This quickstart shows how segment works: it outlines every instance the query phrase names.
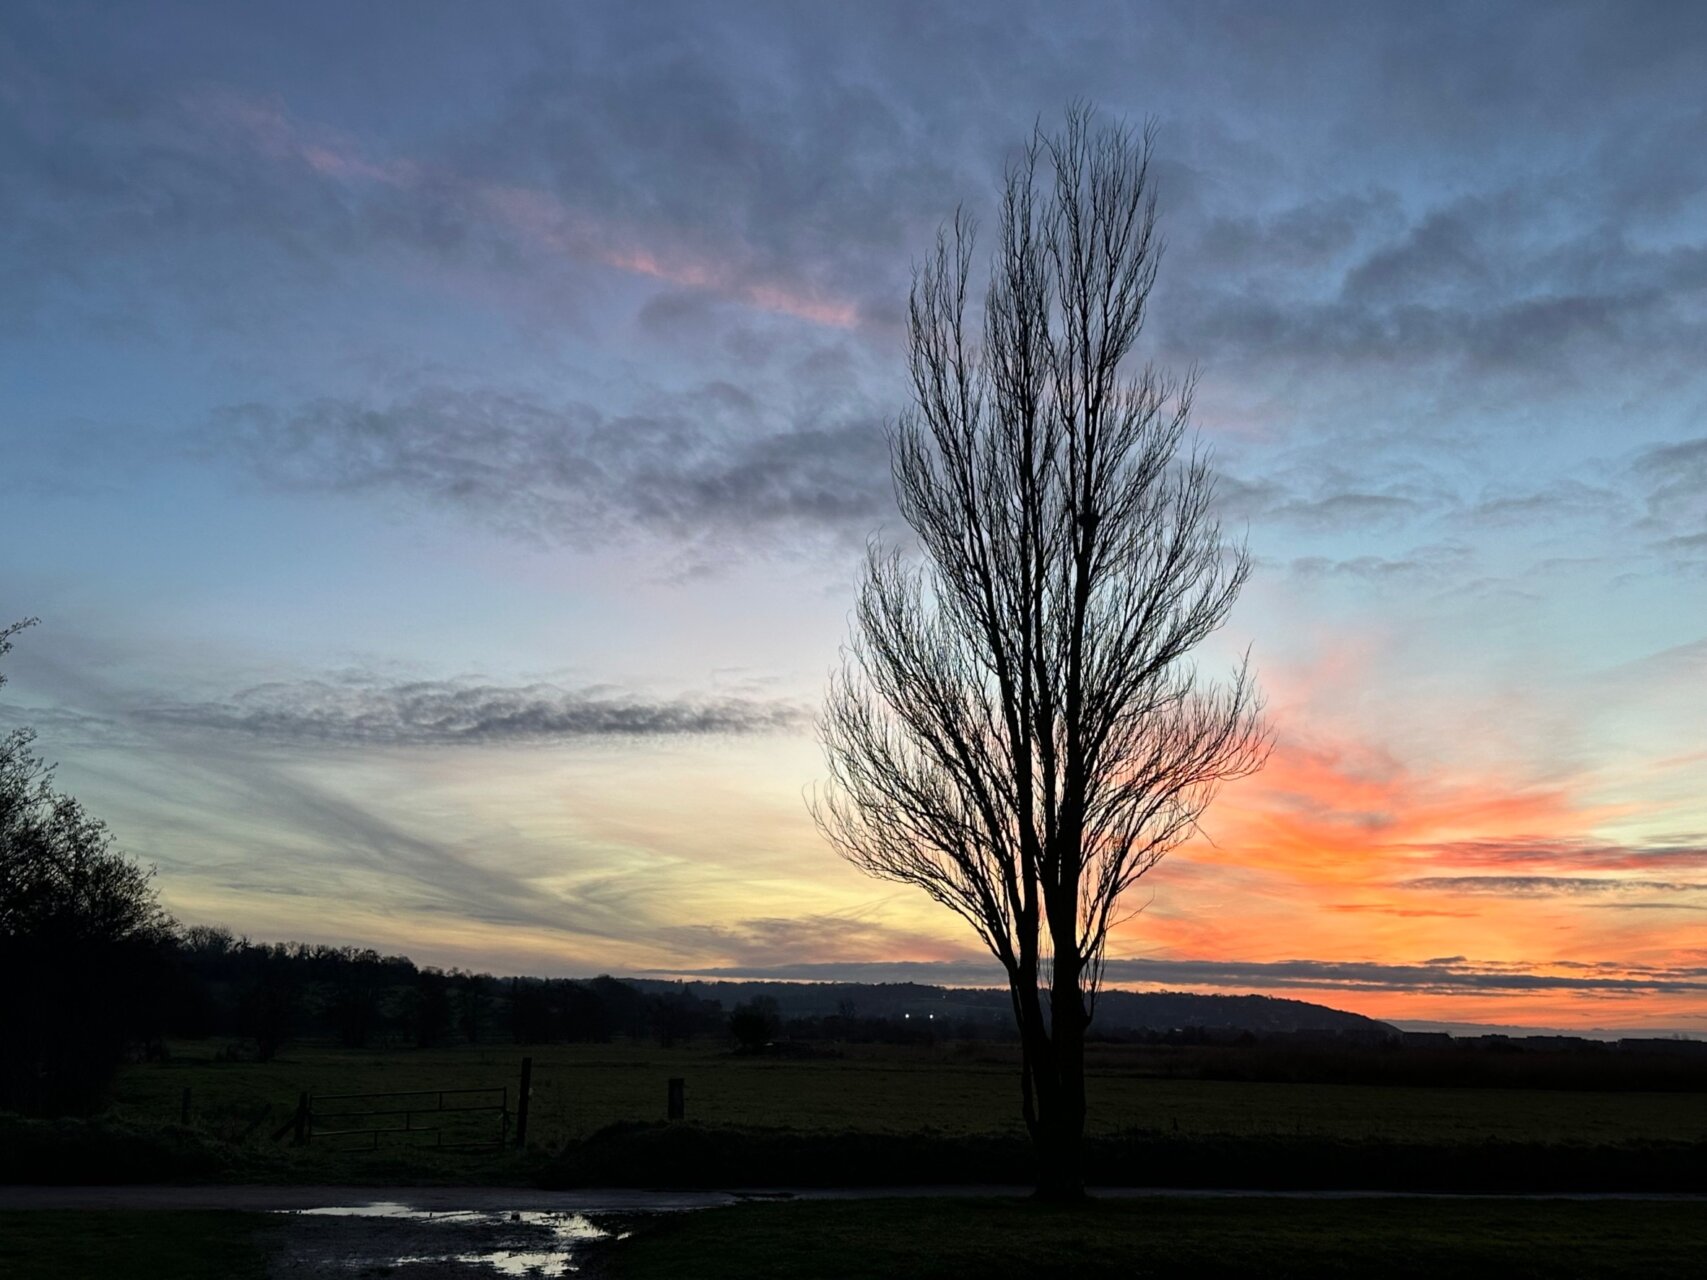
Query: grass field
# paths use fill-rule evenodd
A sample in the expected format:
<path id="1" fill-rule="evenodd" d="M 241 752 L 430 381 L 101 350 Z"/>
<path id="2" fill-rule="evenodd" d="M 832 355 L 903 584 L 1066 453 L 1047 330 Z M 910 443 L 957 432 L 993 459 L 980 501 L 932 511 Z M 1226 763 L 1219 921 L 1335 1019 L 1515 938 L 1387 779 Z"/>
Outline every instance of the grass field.
<path id="1" fill-rule="evenodd" d="M 1707 1250 L 1707 1218 L 1699 1204 L 1522 1202 L 1478 1203 L 1444 1200 L 1306 1201 L 1241 1199 L 1109 1201 L 1064 1210 L 1018 1201 L 925 1199 L 747 1205 L 638 1221 L 632 1238 L 608 1248 L 598 1260 L 614 1280 L 660 1280 L 688 1275 L 700 1280 L 856 1280 L 884 1276 L 994 1280 L 1154 1276 L 1227 1277 L 1507 1277 L 1698 1276 Z"/>
<path id="2" fill-rule="evenodd" d="M 124 1068 L 103 1125 L 134 1137 L 123 1165 L 103 1175 L 104 1154 L 68 1155 L 50 1179 L 136 1179 L 529 1183 L 543 1179 L 557 1152 L 617 1122 L 662 1121 L 669 1077 L 686 1079 L 688 1121 L 721 1130 L 790 1134 L 803 1143 L 857 1136 L 916 1140 L 945 1147 L 960 1139 L 1022 1141 L 1015 1066 L 1007 1046 L 849 1047 L 839 1055 L 808 1058 L 739 1057 L 718 1043 L 666 1049 L 641 1041 L 605 1044 L 373 1052 L 296 1045 L 268 1064 L 225 1060 L 214 1043 L 176 1044 L 169 1060 Z M 1467 1161 L 1481 1148 L 1525 1143 L 1576 1152 L 1623 1150 L 1625 1170 L 1642 1166 L 1642 1144 L 1707 1144 L 1707 1093 L 1606 1092 L 1214 1081 L 1156 1076 L 1153 1059 L 1134 1049 L 1099 1045 L 1088 1072 L 1091 1136 L 1148 1134 L 1162 1144 L 1256 1144 L 1258 1160 L 1285 1161 L 1285 1144 L 1319 1152 L 1333 1144 L 1387 1144 L 1461 1153 Z M 318 1095 L 510 1085 L 513 1104 L 523 1053 L 535 1060 L 528 1152 L 438 1152 L 409 1145 L 422 1139 L 385 1139 L 376 1151 L 352 1149 L 366 1140 L 327 1139 L 299 1148 L 267 1139 L 290 1115 L 302 1090 Z M 184 1089 L 191 1093 L 191 1127 L 166 1135 L 180 1155 L 151 1167 L 142 1131 L 177 1122 Z M 650 1177 L 619 1160 L 593 1176 Z M 38 1149 L 72 1149 L 76 1135 L 51 1140 L 37 1132 Z M 496 1136 L 496 1117 L 484 1117 L 479 1133 Z M 1135 1168 L 1131 1181 L 1153 1180 L 1151 1169 Z"/>
<path id="3" fill-rule="evenodd" d="M 522 1054 L 534 1057 L 530 1137 L 550 1148 L 618 1121 L 662 1119 L 668 1078 L 686 1078 L 688 1118 L 709 1124 L 779 1126 L 802 1130 L 960 1134 L 1021 1133 L 1016 1063 L 1005 1049 L 850 1047 L 839 1058 L 777 1059 L 737 1056 L 719 1044 L 666 1050 L 644 1042 L 601 1044 L 374 1052 L 302 1047 L 271 1063 L 217 1062 L 217 1045 L 175 1044 L 170 1061 L 125 1068 L 115 1089 L 114 1110 L 127 1118 L 163 1120 L 177 1117 L 183 1087 L 192 1089 L 193 1119 L 220 1137 L 236 1137 L 265 1106 L 281 1121 L 302 1090 L 331 1093 L 510 1085 L 514 1096 Z M 1652 1140 L 1707 1141 L 1707 1093 L 1618 1093 L 1186 1080 L 1148 1077 L 1141 1053 L 1104 1045 L 1092 1057 L 1087 1083 L 1092 1134 L 1144 1129 L 1189 1135 L 1290 1135 L 1425 1142 L 1539 1141 L 1597 1144 Z"/>

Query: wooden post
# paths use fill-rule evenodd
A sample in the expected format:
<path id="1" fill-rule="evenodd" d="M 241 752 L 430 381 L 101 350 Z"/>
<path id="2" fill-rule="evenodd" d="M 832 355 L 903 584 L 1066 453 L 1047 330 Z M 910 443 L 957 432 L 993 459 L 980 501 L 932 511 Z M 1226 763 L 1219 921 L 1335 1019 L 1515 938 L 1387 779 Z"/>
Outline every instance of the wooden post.
<path id="1" fill-rule="evenodd" d="M 308 1130 L 310 1111 L 310 1094 L 306 1091 L 302 1091 L 299 1095 L 299 1102 L 295 1118 L 294 1145 L 304 1145 L 308 1140 Z"/>
<path id="2" fill-rule="evenodd" d="M 531 1087 L 532 1056 L 525 1056 L 522 1060 L 520 1084 L 517 1102 L 516 1117 L 516 1145 L 518 1149 L 525 1149 Z"/>
<path id="3" fill-rule="evenodd" d="M 667 1116 L 668 1120 L 682 1120 L 685 1115 L 685 1078 L 675 1077 L 668 1080 Z"/>
<path id="4" fill-rule="evenodd" d="M 182 1091 L 180 1114 L 180 1124 L 187 1127 L 190 1123 L 191 1105 L 191 1088 L 186 1086 Z"/>

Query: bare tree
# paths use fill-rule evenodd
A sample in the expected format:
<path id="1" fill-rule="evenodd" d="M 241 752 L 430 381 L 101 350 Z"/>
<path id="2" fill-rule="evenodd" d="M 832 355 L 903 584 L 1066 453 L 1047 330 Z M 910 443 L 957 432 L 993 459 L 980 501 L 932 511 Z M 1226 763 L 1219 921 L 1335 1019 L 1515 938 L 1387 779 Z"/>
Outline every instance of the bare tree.
<path id="1" fill-rule="evenodd" d="M 1247 660 L 1221 688 L 1200 683 L 1186 656 L 1223 622 L 1251 568 L 1245 548 L 1227 546 L 1212 512 L 1213 479 L 1204 451 L 1185 443 L 1194 380 L 1127 366 L 1146 314 L 1161 249 L 1150 166 L 1154 130 L 1095 126 L 1089 108 L 1076 107 L 1057 135 L 1038 133 L 1007 175 L 980 326 L 968 317 L 975 228 L 958 214 L 916 276 L 908 312 L 913 403 L 892 431 L 892 470 L 898 501 L 925 554 L 917 568 L 898 553 L 871 549 L 850 643 L 819 723 L 831 777 L 813 807 L 821 829 L 847 859 L 873 875 L 917 886 L 966 919 L 1006 971 L 1022 1044 L 1022 1107 L 1038 1158 L 1038 1194 L 1066 1199 L 1082 1194 L 1083 1052 L 1111 930 L 1131 912 L 1127 890 L 1193 830 L 1221 782 L 1259 769 L 1269 745 Z"/>

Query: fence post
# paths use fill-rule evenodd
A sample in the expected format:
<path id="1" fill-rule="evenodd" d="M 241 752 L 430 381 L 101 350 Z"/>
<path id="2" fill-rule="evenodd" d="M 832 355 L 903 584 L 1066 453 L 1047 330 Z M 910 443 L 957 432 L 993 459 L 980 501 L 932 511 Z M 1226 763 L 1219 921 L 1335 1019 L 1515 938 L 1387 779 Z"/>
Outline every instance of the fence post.
<path id="1" fill-rule="evenodd" d="M 667 1116 L 668 1120 L 682 1120 L 685 1115 L 685 1078 L 675 1077 L 668 1080 Z"/>
<path id="2" fill-rule="evenodd" d="M 295 1119 L 294 1145 L 302 1145 L 307 1142 L 310 1111 L 310 1094 L 306 1091 L 302 1091 L 299 1095 L 299 1101 Z"/>
<path id="3" fill-rule="evenodd" d="M 180 1124 L 187 1127 L 190 1123 L 191 1107 L 191 1088 L 186 1086 L 182 1090 L 180 1114 Z"/>
<path id="4" fill-rule="evenodd" d="M 522 1060 L 520 1086 L 517 1103 L 516 1118 L 517 1131 L 516 1138 L 517 1149 L 525 1149 L 531 1087 L 532 1056 L 525 1056 Z"/>

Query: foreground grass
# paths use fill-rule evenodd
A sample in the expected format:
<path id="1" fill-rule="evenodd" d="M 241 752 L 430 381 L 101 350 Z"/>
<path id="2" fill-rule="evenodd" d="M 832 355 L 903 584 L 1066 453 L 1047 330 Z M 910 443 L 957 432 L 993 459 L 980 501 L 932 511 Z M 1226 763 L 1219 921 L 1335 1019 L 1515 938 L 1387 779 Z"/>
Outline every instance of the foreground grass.
<path id="1" fill-rule="evenodd" d="M 993 1280 L 1063 1276 L 1086 1278 L 1150 1276 L 1233 1277 L 1423 1277 L 1499 1275 L 1503 1277 L 1696 1276 L 1707 1253 L 1707 1216 L 1699 1204 L 1652 1202 L 1469 1202 L 1449 1200 L 1340 1200 L 1182 1199 L 1106 1201 L 1062 1209 L 1011 1200 L 899 1200 L 769 1203 L 636 1220 L 631 1238 L 609 1246 L 597 1262 L 613 1280 L 648 1280 L 692 1276 L 697 1280 L 840 1279 L 891 1276 Z"/>
<path id="2" fill-rule="evenodd" d="M 31 1210 L 0 1212 L 0 1275 L 39 1280 L 87 1280 L 91 1277 L 125 1277 L 129 1280 L 262 1280 L 266 1272 L 266 1247 L 258 1235 L 273 1222 L 269 1215 L 212 1211 L 190 1212 L 140 1210 L 99 1212 Z"/>
<path id="3" fill-rule="evenodd" d="M 271 1129 L 290 1113 L 300 1090 L 331 1093 L 510 1085 L 513 1102 L 522 1055 L 534 1058 L 530 1137 L 551 1148 L 620 1121 L 663 1119 L 667 1079 L 686 1078 L 688 1119 L 709 1124 L 844 1132 L 1020 1134 L 1018 1066 L 1010 1045 L 924 1047 L 848 1046 L 837 1056 L 799 1060 L 741 1057 L 717 1042 L 665 1050 L 644 1041 L 601 1044 L 367 1051 L 293 1045 L 270 1063 L 220 1062 L 218 1042 L 176 1043 L 169 1062 L 128 1066 L 116 1081 L 115 1110 L 127 1119 L 175 1120 L 184 1088 L 191 1088 L 193 1121 L 224 1139 L 239 1137 L 265 1111 L 260 1128 Z M 1655 1140 L 1707 1141 L 1707 1094 L 1276 1083 L 1156 1078 L 1154 1056 L 1136 1046 L 1096 1046 L 1086 1073 L 1091 1133 L 1112 1133 L 1139 1128 L 1191 1136 L 1297 1136 L 1427 1142 L 1542 1141 L 1592 1144 Z"/>
<path id="4" fill-rule="evenodd" d="M 812 1058 L 743 1058 L 710 1041 L 666 1050 L 648 1042 L 351 1051 L 299 1043 L 268 1064 L 225 1060 L 219 1041 L 176 1043 L 169 1061 L 128 1066 L 118 1077 L 104 1128 L 168 1130 L 155 1145 L 181 1150 L 181 1159 L 116 1160 L 105 1135 L 92 1135 L 86 1155 L 75 1141 L 59 1142 L 64 1160 L 31 1160 L 3 1176 L 28 1180 L 146 1180 L 516 1184 L 613 1179 L 655 1186 L 676 1167 L 629 1168 L 644 1151 L 623 1151 L 601 1165 L 590 1152 L 564 1163 L 556 1154 L 613 1125 L 662 1120 L 668 1078 L 686 1078 L 689 1125 L 712 1133 L 745 1132 L 792 1147 L 827 1141 L 823 1167 L 841 1168 L 841 1148 L 871 1137 L 952 1147 L 993 1141 L 1024 1149 L 1012 1045 L 954 1044 L 933 1047 L 849 1046 Z M 1298 1152 L 1391 1146 L 1397 1151 L 1457 1152 L 1475 1168 L 1484 1149 L 1563 1150 L 1585 1169 L 1584 1153 L 1612 1152 L 1608 1185 L 1650 1185 L 1616 1170 L 1645 1167 L 1650 1146 L 1707 1143 L 1707 1091 L 1670 1093 L 1224 1081 L 1166 1077 L 1156 1051 L 1133 1046 L 1095 1046 L 1087 1078 L 1092 1138 L 1139 1135 L 1159 1161 L 1180 1145 L 1213 1164 L 1246 1149 L 1285 1164 Z M 529 1150 L 437 1152 L 388 1137 L 372 1152 L 336 1138 L 297 1148 L 266 1137 L 288 1119 L 299 1095 L 510 1086 L 512 1107 L 523 1054 L 534 1058 Z M 1166 1182 L 1152 1159 L 1097 1173 L 1104 1182 Z M 762 1162 L 754 1170 L 705 1171 L 711 1180 L 774 1184 L 782 1177 Z M 1456 1186 L 1454 1181 L 1357 1176 L 1350 1185 Z M 184 1090 L 191 1094 L 190 1126 L 176 1128 Z M 1289 1183 L 1251 1166 L 1244 1182 Z M 1557 1185 L 1601 1186 L 1601 1178 L 1575 1175 Z M 1217 1185 L 1221 1180 L 1192 1174 L 1187 1185 Z M 1651 1185 L 1681 1185 L 1669 1173 Z"/>
<path id="5" fill-rule="evenodd" d="M 628 1238 L 607 1243 L 590 1261 L 595 1273 L 613 1280 L 802 1280 L 864 1280 L 869 1277 L 987 1280 L 1156 1276 L 1225 1277 L 1403 1277 L 1500 1276 L 1504 1280 L 1540 1277 L 1697 1276 L 1707 1249 L 1707 1218 L 1698 1203 L 1545 1201 L 1190 1199 L 1107 1200 L 1067 1209 L 1012 1199 L 942 1199 L 769 1203 L 631 1218 Z M 261 1280 L 281 1227 L 274 1216 L 224 1211 L 0 1211 L 0 1275 L 59 1280 L 120 1275 L 130 1280 Z"/>

